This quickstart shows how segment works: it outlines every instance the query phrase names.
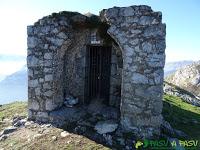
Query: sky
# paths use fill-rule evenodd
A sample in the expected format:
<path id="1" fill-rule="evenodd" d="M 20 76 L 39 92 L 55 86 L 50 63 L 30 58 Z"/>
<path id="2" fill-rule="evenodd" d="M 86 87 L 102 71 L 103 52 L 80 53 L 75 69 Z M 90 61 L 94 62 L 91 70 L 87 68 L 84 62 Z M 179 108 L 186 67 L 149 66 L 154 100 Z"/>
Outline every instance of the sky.
<path id="1" fill-rule="evenodd" d="M 99 11 L 106 8 L 110 8 L 114 6 L 125 7 L 123 6 L 140 5 L 147 5 L 151 6 L 154 11 L 161 11 L 163 16 L 163 23 L 166 23 L 167 28 L 166 33 L 166 61 L 169 62 L 173 61 L 190 60 L 199 60 L 200 52 L 200 45 L 199 47 L 200 39 L 200 0 L 0 0 L 0 69 L 0 79 L 4 76 L 12 73 L 18 70 L 26 64 L 27 44 L 27 37 L 26 30 L 27 25 L 31 25 L 39 19 L 54 12 L 65 11 L 77 11 L 81 13 L 85 13 L 90 12 L 95 14 L 99 14 Z"/>

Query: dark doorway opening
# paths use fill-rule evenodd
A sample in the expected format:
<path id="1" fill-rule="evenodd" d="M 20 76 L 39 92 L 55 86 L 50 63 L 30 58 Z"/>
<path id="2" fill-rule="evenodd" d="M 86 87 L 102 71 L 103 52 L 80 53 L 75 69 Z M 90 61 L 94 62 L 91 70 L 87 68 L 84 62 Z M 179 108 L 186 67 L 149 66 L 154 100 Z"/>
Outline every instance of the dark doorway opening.
<path id="1" fill-rule="evenodd" d="M 87 61 L 86 80 L 86 93 L 87 97 L 85 102 L 88 103 L 92 100 L 98 100 L 105 104 L 109 105 L 109 96 L 110 84 L 111 56 L 111 47 L 109 46 L 87 46 Z"/>

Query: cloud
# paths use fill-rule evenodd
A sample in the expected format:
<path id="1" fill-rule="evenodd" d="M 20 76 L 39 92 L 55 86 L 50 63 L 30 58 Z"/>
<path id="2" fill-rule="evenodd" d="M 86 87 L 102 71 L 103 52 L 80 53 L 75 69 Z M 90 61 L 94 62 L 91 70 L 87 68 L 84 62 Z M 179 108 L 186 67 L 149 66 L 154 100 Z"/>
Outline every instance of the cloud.
<path id="1" fill-rule="evenodd" d="M 25 56 L 15 55 L 0 55 L 0 74 L 1 76 L 5 76 L 13 73 L 21 69 L 26 63 L 26 58 Z"/>

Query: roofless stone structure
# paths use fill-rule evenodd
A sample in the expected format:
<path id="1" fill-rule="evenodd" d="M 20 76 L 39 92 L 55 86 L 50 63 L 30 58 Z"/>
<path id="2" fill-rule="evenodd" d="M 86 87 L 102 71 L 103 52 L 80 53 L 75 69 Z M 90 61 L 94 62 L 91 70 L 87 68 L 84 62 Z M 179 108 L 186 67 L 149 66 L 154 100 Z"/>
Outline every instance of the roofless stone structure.
<path id="1" fill-rule="evenodd" d="M 107 9 L 101 11 L 99 16 L 89 14 L 83 15 L 76 12 L 66 12 L 54 13 L 41 19 L 33 25 L 27 27 L 28 41 L 28 54 L 27 58 L 28 70 L 28 99 L 29 119 L 45 122 L 55 122 L 59 123 L 63 122 L 78 121 L 88 113 L 94 115 L 99 114 L 110 120 L 114 120 L 122 130 L 135 133 L 139 137 L 147 138 L 155 135 L 159 135 L 162 118 L 163 75 L 163 69 L 165 62 L 165 24 L 162 23 L 162 16 L 161 12 L 155 12 L 148 6 L 140 5 L 142 6 L 119 7 L 115 7 Z"/>

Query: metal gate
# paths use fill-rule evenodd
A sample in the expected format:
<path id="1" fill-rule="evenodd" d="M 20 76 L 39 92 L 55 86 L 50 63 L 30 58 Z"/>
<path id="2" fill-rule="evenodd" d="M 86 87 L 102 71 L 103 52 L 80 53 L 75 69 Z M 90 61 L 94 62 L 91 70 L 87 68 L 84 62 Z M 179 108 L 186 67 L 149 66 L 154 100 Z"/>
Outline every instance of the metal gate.
<path id="1" fill-rule="evenodd" d="M 87 68 L 88 68 L 86 72 L 87 73 L 86 77 L 87 87 L 86 85 L 87 91 L 87 97 L 86 102 L 88 102 L 93 99 L 99 99 L 103 100 L 103 102 L 108 104 L 109 100 L 110 79 L 111 57 L 111 47 L 105 46 L 88 46 L 87 49 Z"/>

